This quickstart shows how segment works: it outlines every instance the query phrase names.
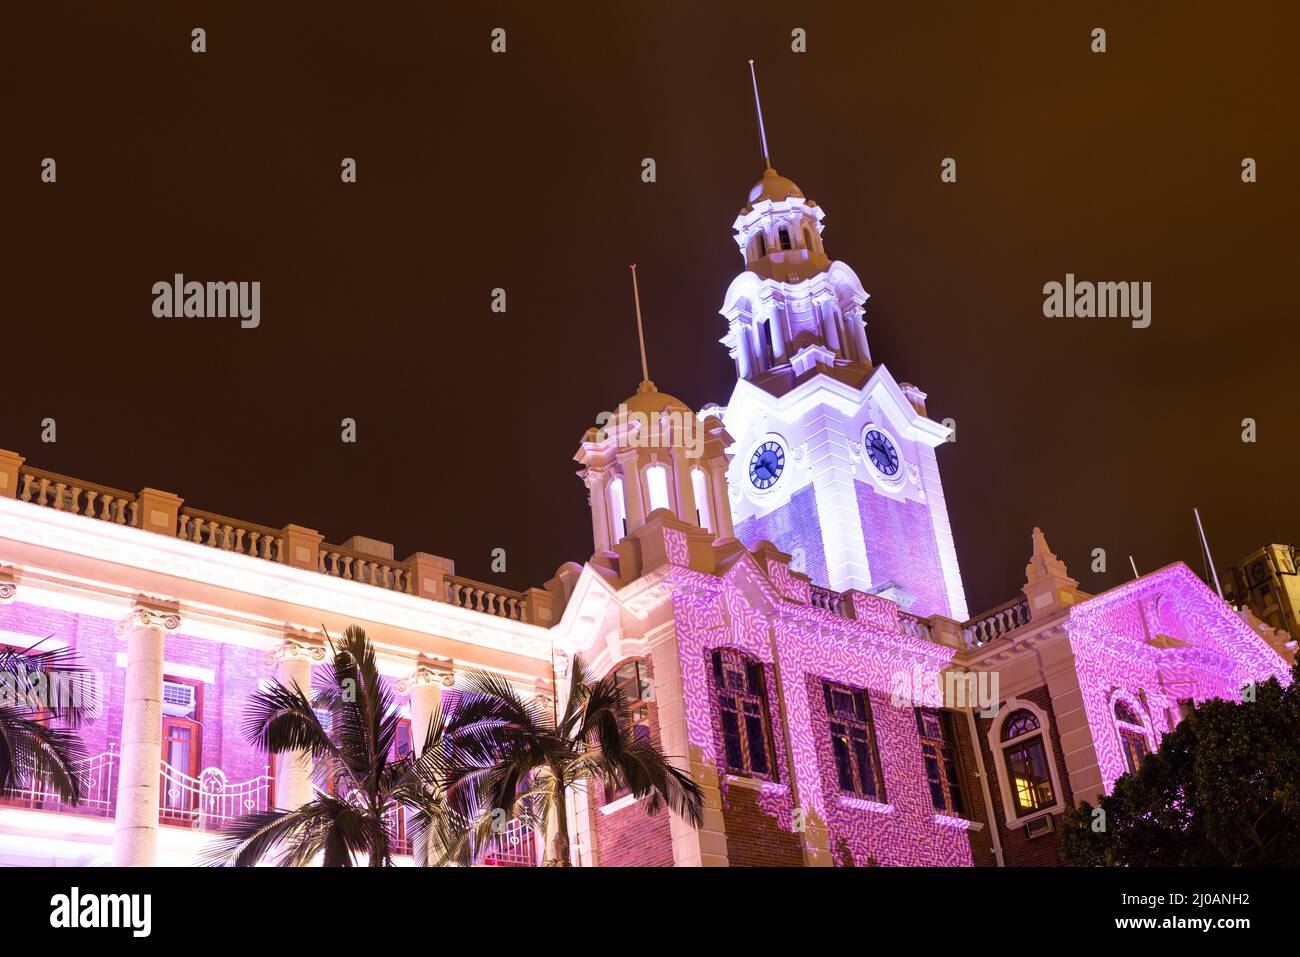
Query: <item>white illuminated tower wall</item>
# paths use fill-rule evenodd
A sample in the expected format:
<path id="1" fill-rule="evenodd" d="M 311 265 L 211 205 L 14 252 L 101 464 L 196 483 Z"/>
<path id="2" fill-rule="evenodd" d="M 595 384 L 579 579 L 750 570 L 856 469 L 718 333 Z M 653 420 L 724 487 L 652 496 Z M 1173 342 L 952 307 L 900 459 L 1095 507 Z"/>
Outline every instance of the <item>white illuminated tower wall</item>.
<path id="1" fill-rule="evenodd" d="M 926 415 L 923 392 L 908 383 L 899 383 L 884 365 L 872 365 L 862 312 L 868 296 L 851 267 L 827 257 L 821 239 L 824 211 L 792 182 L 768 168 L 735 221 L 735 237 L 746 267 L 728 288 L 721 312 L 730 326 L 723 340 L 736 364 L 738 380 L 728 406 L 718 410 L 734 443 L 727 478 L 736 536 L 748 546 L 765 539 L 794 556 L 794 566 L 818 584 L 838 590 L 855 588 L 887 596 L 917 615 L 941 614 L 964 622 L 967 608 L 935 452 L 951 431 Z"/>

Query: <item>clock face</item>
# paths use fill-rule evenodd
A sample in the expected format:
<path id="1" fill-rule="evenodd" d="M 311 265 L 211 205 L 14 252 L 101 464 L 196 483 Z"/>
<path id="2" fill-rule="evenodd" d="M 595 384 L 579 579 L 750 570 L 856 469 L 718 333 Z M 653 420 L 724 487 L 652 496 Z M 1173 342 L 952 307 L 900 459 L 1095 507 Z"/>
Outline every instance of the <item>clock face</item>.
<path id="1" fill-rule="evenodd" d="M 749 466 L 749 478 L 754 487 L 760 491 L 768 489 L 778 480 L 784 469 L 785 461 L 785 450 L 778 442 L 768 440 L 759 445 L 752 454 Z"/>
<path id="2" fill-rule="evenodd" d="M 864 443 L 865 449 L 873 465 L 885 476 L 892 477 L 899 472 L 900 460 L 898 452 L 890 438 L 882 432 L 876 429 L 869 429 L 864 436 Z"/>

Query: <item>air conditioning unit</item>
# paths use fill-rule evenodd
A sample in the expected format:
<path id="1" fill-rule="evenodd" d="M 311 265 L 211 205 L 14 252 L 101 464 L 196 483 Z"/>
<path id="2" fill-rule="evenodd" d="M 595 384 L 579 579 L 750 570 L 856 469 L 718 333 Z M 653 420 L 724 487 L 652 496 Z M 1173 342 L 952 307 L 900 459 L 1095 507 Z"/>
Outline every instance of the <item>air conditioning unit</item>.
<path id="1" fill-rule="evenodd" d="M 1049 814 L 1042 817 L 1030 821 L 1024 825 L 1025 833 L 1028 838 L 1033 839 L 1044 835 L 1054 831 L 1054 816 Z"/>
<path id="2" fill-rule="evenodd" d="M 164 714 L 171 716 L 188 716 L 194 712 L 196 705 L 196 689 L 193 685 L 169 681 L 163 681 L 162 708 Z"/>

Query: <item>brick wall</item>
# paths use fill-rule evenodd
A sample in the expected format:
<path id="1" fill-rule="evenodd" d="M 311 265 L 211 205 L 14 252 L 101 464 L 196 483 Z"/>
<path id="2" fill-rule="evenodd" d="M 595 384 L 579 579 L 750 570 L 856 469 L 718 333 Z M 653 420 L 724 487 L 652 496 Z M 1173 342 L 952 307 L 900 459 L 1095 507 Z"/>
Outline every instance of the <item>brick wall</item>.
<path id="1" fill-rule="evenodd" d="M 809 484 L 793 494 L 788 503 L 762 516 L 753 516 L 735 525 L 736 538 L 749 548 L 763 540 L 769 541 L 782 551 L 791 555 L 802 554 L 804 566 L 795 569 L 809 576 L 814 583 L 825 585 L 829 579 L 814 486 Z"/>
<path id="2" fill-rule="evenodd" d="M 767 690 L 768 718 L 775 780 L 770 782 L 759 780 L 740 780 L 728 774 L 724 765 L 719 767 L 723 816 L 727 839 L 728 858 L 731 866 L 801 866 L 803 862 L 802 837 L 791 830 L 793 808 L 789 789 L 790 773 L 784 745 L 785 735 L 780 708 L 775 699 L 775 673 L 770 663 L 763 662 L 764 683 Z M 710 710 L 715 754 L 725 756 L 720 710 L 715 706 Z M 712 683 L 711 652 L 704 663 Z"/>
<path id="3" fill-rule="evenodd" d="M 900 501 L 881 494 L 862 482 L 856 482 L 855 487 L 871 577 L 875 585 L 895 580 L 917 596 L 910 612 L 923 616 L 950 614 L 933 526 L 928 508 L 924 503 L 911 500 Z"/>
<path id="4" fill-rule="evenodd" d="M 240 730 L 247 699 L 269 672 L 264 665 L 264 655 L 254 649 L 214 642 L 179 633 L 165 635 L 164 658 L 167 663 L 211 670 L 214 678 L 203 686 L 200 768 L 219 767 L 234 784 L 266 773 L 266 757 L 244 741 Z M 65 612 L 17 602 L 0 607 L 0 630 L 32 636 L 31 644 L 48 636 L 68 643 L 78 654 L 81 665 L 99 674 L 103 696 L 101 713 L 78 729 L 88 757 L 113 748 L 120 751 L 125 673 L 117 658 L 126 651 L 126 640 L 114 634 L 115 622 L 104 618 Z"/>
<path id="5" fill-rule="evenodd" d="M 1059 839 L 1057 830 L 1032 838 L 1026 837 L 1023 825 L 1009 828 L 1005 825 L 1005 817 L 996 763 L 988 743 L 988 733 L 994 719 L 978 717 L 979 742 L 988 772 L 994 819 L 998 827 L 1004 851 L 1004 861 L 1007 866 L 1060 866 Z M 1050 695 L 1045 685 L 1028 691 L 1017 693 L 1016 697 L 1033 703 L 1045 713 L 1052 724 L 1048 737 L 1062 793 L 1062 809 L 1073 807 L 1074 802 Z M 1059 826 L 1061 811 L 1056 814 Z"/>
<path id="6" fill-rule="evenodd" d="M 823 677 L 805 673 L 803 690 L 808 696 L 811 725 L 816 744 L 817 778 L 813 785 L 821 788 L 829 833 L 829 849 L 837 866 L 950 865 L 962 856 L 940 846 L 954 840 L 954 829 L 935 824 L 935 812 L 924 776 L 921 744 L 912 707 L 891 705 L 889 693 L 868 690 L 874 743 L 878 752 L 879 776 L 883 781 L 883 793 L 875 800 L 889 809 L 887 813 L 859 806 L 862 799 L 841 793 L 822 691 Z M 970 842 L 972 859 L 982 836 L 969 829 L 955 839 L 959 843 Z M 984 805 L 966 800 L 967 818 L 980 821 Z M 986 849 L 984 859 L 972 861 L 981 864 L 993 861 Z M 963 779 L 963 799 L 970 785 Z M 982 840 L 986 848 L 989 840 L 984 834 Z"/>
<path id="7" fill-rule="evenodd" d="M 997 860 L 993 853 L 992 834 L 991 829 L 994 825 L 980 783 L 974 747 L 966 714 L 961 711 L 951 711 L 953 725 L 956 737 L 962 790 L 969 818 L 985 825 L 982 830 L 968 832 L 972 854 L 972 863 L 976 866 L 996 866 Z M 996 791 L 997 785 L 992 766 L 985 757 L 985 769 L 990 792 Z"/>
<path id="8" fill-rule="evenodd" d="M 674 865 L 669 813 L 667 808 L 652 816 L 646 812 L 644 799 L 622 807 L 607 815 L 599 809 L 605 804 L 606 790 L 604 782 L 591 782 L 588 789 L 593 842 L 593 858 L 599 867 L 637 866 L 648 867 L 669 867 Z M 652 701 L 647 706 L 651 740 L 662 749 L 657 708 Z M 640 660 L 653 688 L 653 667 L 649 659 Z"/>

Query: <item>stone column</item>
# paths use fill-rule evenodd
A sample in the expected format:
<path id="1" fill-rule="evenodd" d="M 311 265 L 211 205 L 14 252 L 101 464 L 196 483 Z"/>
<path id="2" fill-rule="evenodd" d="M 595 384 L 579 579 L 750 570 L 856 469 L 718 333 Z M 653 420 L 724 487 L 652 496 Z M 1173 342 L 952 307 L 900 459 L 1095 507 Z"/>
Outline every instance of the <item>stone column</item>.
<path id="1" fill-rule="evenodd" d="M 671 457 L 676 503 L 676 514 L 679 519 L 692 525 L 698 525 L 691 472 L 693 460 L 687 456 L 685 447 L 676 444 L 671 450 Z"/>
<path id="2" fill-rule="evenodd" d="M 126 640 L 127 656 L 113 851 L 114 866 L 152 866 L 156 863 L 161 769 L 161 730 L 165 632 L 179 627 L 180 619 L 176 612 L 137 605 L 128 617 L 117 625 L 116 634 Z"/>
<path id="3" fill-rule="evenodd" d="M 627 522 L 627 529 L 629 534 L 643 525 L 646 513 L 643 500 L 640 461 L 635 450 L 618 455 L 619 461 L 623 468 L 623 483 L 624 503 Z"/>
<path id="4" fill-rule="evenodd" d="M 413 671 L 409 676 L 398 681 L 396 687 L 399 694 L 407 694 L 409 698 L 413 752 L 418 755 L 423 752 L 431 720 L 434 714 L 441 706 L 443 688 L 454 685 L 454 670 L 451 662 L 429 659 L 422 656 L 417 662 Z"/>
<path id="5" fill-rule="evenodd" d="M 728 866 L 727 838 L 723 815 L 718 769 L 704 762 L 699 748 L 690 746 L 680 667 L 675 634 L 669 634 L 650 649 L 649 655 L 653 666 L 655 704 L 658 711 L 661 746 L 675 766 L 689 773 L 704 792 L 703 824 L 697 829 L 675 813 L 668 812 L 675 866 Z"/>
<path id="6" fill-rule="evenodd" d="M 715 538 L 734 537 L 734 527 L 726 474 L 726 461 L 722 460 L 711 464 L 707 471 L 712 495 L 713 513 L 713 533 Z"/>
<path id="7" fill-rule="evenodd" d="M 610 525 L 607 515 L 607 477 L 603 472 L 587 471 L 586 483 L 589 490 L 592 513 L 594 551 L 605 551 L 611 548 Z"/>
<path id="8" fill-rule="evenodd" d="M 297 635 L 287 635 L 266 658 L 267 666 L 274 669 L 276 680 L 288 687 L 296 686 L 311 698 L 311 670 L 313 663 L 324 662 L 326 655 L 323 645 Z M 280 810 L 294 810 L 311 801 L 313 793 L 312 778 L 312 758 L 309 750 L 282 753 L 276 755 L 275 798 L 276 808 Z"/>
<path id="9" fill-rule="evenodd" d="M 25 459 L 16 453 L 6 450 L 0 449 L 0 497 L 15 498 L 19 495 L 20 477 L 20 471 Z"/>

